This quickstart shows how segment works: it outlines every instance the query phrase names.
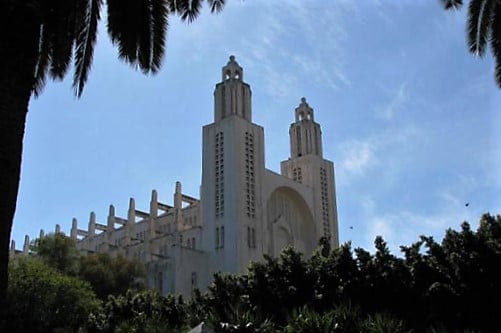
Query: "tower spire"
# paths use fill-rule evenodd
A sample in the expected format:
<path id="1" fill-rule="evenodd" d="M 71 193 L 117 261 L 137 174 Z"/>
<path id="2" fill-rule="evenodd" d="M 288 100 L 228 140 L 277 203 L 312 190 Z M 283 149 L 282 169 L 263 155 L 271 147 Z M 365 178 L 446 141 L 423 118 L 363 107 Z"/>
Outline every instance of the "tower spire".
<path id="1" fill-rule="evenodd" d="M 296 122 L 301 121 L 305 121 L 309 120 L 313 121 L 314 120 L 313 115 L 313 110 L 309 105 L 307 102 L 305 97 L 302 97 L 299 105 L 295 110 L 295 120 Z"/>
<path id="2" fill-rule="evenodd" d="M 234 55 L 230 55 L 227 65 L 222 68 L 222 81 L 232 80 L 236 80 L 243 81 L 243 69 L 237 62 Z"/>
<path id="3" fill-rule="evenodd" d="M 289 133 L 291 145 L 291 157 L 294 158 L 309 155 L 314 155 L 322 157 L 322 142 L 320 125 L 314 121 L 314 111 L 307 102 L 305 97 L 302 97 L 299 105 L 295 110 L 295 122 L 291 125 Z"/>
<path id="4" fill-rule="evenodd" d="M 216 85 L 214 93 L 215 104 L 214 117 L 214 121 L 217 122 L 227 117 L 235 115 L 252 122 L 251 107 L 251 93 L 250 86 L 243 81 L 243 68 L 239 65 L 235 59 L 235 56 L 231 55 L 227 64 L 222 69 L 222 81 Z"/>

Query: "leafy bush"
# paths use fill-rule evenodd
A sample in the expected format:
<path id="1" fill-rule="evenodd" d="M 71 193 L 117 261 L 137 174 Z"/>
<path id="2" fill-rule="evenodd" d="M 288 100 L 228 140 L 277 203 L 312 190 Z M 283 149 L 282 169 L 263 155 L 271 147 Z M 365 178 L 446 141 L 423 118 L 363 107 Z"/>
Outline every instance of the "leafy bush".
<path id="1" fill-rule="evenodd" d="M 151 290 L 146 290 L 139 292 L 134 292 L 130 290 L 124 295 L 110 296 L 101 310 L 90 317 L 90 327 L 92 331 L 99 332 L 134 332 L 138 333 L 157 332 L 181 330 L 186 328 L 187 318 L 186 306 L 182 298 L 177 299 L 173 296 L 162 297 L 157 291 Z"/>
<path id="2" fill-rule="evenodd" d="M 7 298 L 7 324 L 8 332 L 47 332 L 57 330 L 75 331 L 85 323 L 90 313 L 99 307 L 99 302 L 87 283 L 76 278 L 63 275 L 36 258 L 24 257 L 12 261 L 9 268 L 9 282 Z"/>

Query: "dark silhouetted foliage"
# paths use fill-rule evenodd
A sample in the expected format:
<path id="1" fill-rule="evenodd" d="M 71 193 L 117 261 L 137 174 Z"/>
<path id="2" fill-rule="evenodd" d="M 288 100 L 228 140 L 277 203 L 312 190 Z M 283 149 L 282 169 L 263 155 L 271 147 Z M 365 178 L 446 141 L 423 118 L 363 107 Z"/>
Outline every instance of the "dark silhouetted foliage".
<path id="1" fill-rule="evenodd" d="M 290 247 L 285 248 L 277 259 L 265 255 L 262 262 L 252 263 L 244 275 L 216 274 L 206 294 L 195 291 L 191 300 L 187 302 L 171 295 L 164 297 L 153 291 L 129 291 L 122 295 L 110 296 L 101 308 L 95 309 L 95 299 L 87 284 L 72 277 L 64 276 L 35 258 L 22 259 L 35 261 L 36 266 L 17 265 L 11 279 L 13 290 L 11 301 L 16 302 L 13 311 L 26 312 L 34 298 L 44 298 L 23 323 L 12 321 L 21 327 L 30 327 L 42 321 L 42 327 L 87 327 L 89 332 L 182 332 L 204 320 L 217 333 L 241 332 L 282 333 L 309 332 L 377 333 L 382 332 L 402 333 L 475 332 L 496 332 L 501 314 L 501 289 L 500 285 L 501 273 L 497 266 L 501 261 L 501 216 L 496 217 L 486 214 L 481 219 L 476 232 L 465 221 L 459 231 L 449 229 L 440 243 L 429 237 L 423 236 L 412 245 L 400 247 L 404 256 L 398 257 L 392 254 L 382 237 L 375 238 L 375 251 L 372 253 L 360 248 L 352 250 L 350 242 L 335 249 L 328 249 L 325 242 L 320 241 L 320 247 L 311 257 L 305 258 Z M 113 260 L 105 255 L 84 256 L 78 276 L 93 275 L 88 280 L 127 283 L 106 273 Z M 77 313 L 76 317 L 66 322 L 53 314 L 44 317 L 45 311 L 56 311 L 53 304 L 65 304 L 74 302 L 61 313 Z M 33 274 L 19 273 L 27 270 L 22 267 L 41 267 L 41 281 L 33 281 Z M 56 289 L 52 277 L 67 284 L 71 282 L 73 287 Z M 117 260 L 117 270 L 127 271 L 127 265 Z M 90 307 L 94 309 L 90 317 L 84 317 Z M 108 287 L 116 291 L 118 287 Z"/>
<path id="2" fill-rule="evenodd" d="M 188 320 L 188 316 L 186 304 L 181 298 L 177 298 L 171 295 L 165 297 L 160 295 L 157 291 L 149 290 L 138 292 L 128 291 L 126 294 L 117 296 L 110 296 L 100 312 L 95 313 L 90 317 L 89 330 L 92 332 L 134 332 L 140 333 L 159 332 L 174 332 L 185 330 Z"/>
<path id="3" fill-rule="evenodd" d="M 467 41 L 469 52 L 476 56 L 482 57 L 485 55 L 487 48 L 490 48 L 496 63 L 495 70 L 495 78 L 499 87 L 501 87 L 501 3 L 497 0 L 470 0 L 468 8 L 467 31 Z M 446 10 L 459 9 L 463 6 L 463 0 L 440 0 Z"/>
<path id="4" fill-rule="evenodd" d="M 2 192 L 2 198 L 0 202 L 0 331 L 4 323 L 5 296 L 8 282 L 9 245 L 19 186 L 25 126 L 29 103 L 32 95 L 38 96 L 42 91 L 48 78 L 61 81 L 72 67 L 73 71 L 73 87 L 76 97 L 81 96 L 91 70 L 94 51 L 101 17 L 107 17 L 107 30 L 112 42 L 118 49 L 118 57 L 134 68 L 138 68 L 144 73 L 156 73 L 160 69 L 165 51 L 166 37 L 169 15 L 179 15 L 182 21 L 192 22 L 200 13 L 205 0 L 52 0 L 0 0 L 0 31 L 6 32 L 0 36 L 0 57 L 2 66 L 0 70 L 0 164 L 0 188 Z M 225 0 L 206 0 L 211 12 L 220 12 L 225 4 Z M 107 8 L 107 15 L 103 15 L 103 8 Z"/>
<path id="5" fill-rule="evenodd" d="M 424 332 L 440 326 L 451 332 L 466 330 L 492 332 L 498 327 L 497 318 L 501 318 L 501 289 L 500 285 L 501 271 L 497 267 L 501 261 L 501 216 L 483 215 L 477 231 L 472 231 L 468 223 L 462 223 L 460 231 L 448 230 L 440 244 L 429 237 L 422 237 L 418 242 L 402 248 L 403 258 L 392 255 L 382 237 L 376 238 L 374 254 L 359 248 L 352 251 L 349 243 L 327 253 L 322 246 L 311 258 L 305 259 L 291 248 L 286 248 L 279 258 L 265 257 L 263 262 L 251 264 L 246 275 L 217 275 L 207 294 L 198 298 L 220 322 L 237 325 L 242 313 L 252 313 L 253 325 L 259 325 L 271 320 L 277 330 L 287 326 L 292 330 L 301 327 L 329 327 L 334 321 L 341 326 L 339 318 L 330 312 L 352 303 L 358 310 L 357 321 L 365 326 L 364 331 L 381 332 L 394 330 L 402 333 L 411 329 L 415 332 Z M 296 312 L 302 308 L 301 319 Z"/>

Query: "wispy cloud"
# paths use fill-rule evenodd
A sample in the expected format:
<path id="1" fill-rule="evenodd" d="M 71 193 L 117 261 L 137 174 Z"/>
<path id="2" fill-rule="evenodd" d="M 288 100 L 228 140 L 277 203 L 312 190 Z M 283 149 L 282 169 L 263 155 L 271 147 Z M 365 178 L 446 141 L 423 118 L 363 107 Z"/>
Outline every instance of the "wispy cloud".
<path id="1" fill-rule="evenodd" d="M 416 154 L 410 154 L 408 148 L 419 140 L 425 140 L 426 136 L 421 128 L 411 125 L 403 127 L 394 128 L 376 133 L 363 139 L 350 140 L 340 144 L 338 149 L 337 158 L 338 162 L 336 171 L 339 176 L 338 186 L 351 186 L 354 181 L 368 181 L 367 177 L 377 175 L 376 180 L 371 180 L 372 183 L 385 179 L 384 186 L 391 187 L 396 179 L 405 171 L 414 158 L 418 158 Z"/>
<path id="2" fill-rule="evenodd" d="M 449 205 L 444 201 L 444 207 L 439 211 L 427 214 L 420 213 L 408 210 L 404 210 L 391 213 L 385 213 L 367 212 L 367 228 L 365 231 L 365 241 L 367 246 L 373 242 L 376 236 L 382 236 L 389 245 L 391 250 L 395 253 L 399 253 L 399 247 L 403 245 L 409 245 L 418 240 L 420 235 L 432 236 L 438 240 L 442 238 L 446 229 L 451 228 L 457 229 L 461 222 L 465 220 L 465 216 L 464 207 L 459 207 L 455 205 Z M 474 216 L 471 221 L 474 225 L 478 217 Z"/>
<path id="3" fill-rule="evenodd" d="M 296 32 L 303 35 L 306 42 L 303 50 L 298 49 L 298 53 L 295 58 L 295 61 L 301 64 L 303 69 L 308 73 L 312 74 L 311 76 L 317 84 L 326 85 L 336 90 L 344 86 L 350 85 L 350 81 L 345 72 L 344 63 L 346 49 L 345 45 L 349 37 L 349 33 L 346 27 L 346 17 L 356 9 L 353 3 L 348 1 L 325 5 L 315 7 L 302 1 L 297 1 L 294 6 L 289 8 L 289 14 L 297 24 Z"/>
<path id="4" fill-rule="evenodd" d="M 340 166 L 343 170 L 345 172 L 349 174 L 363 175 L 367 169 L 376 163 L 374 151 L 375 149 L 374 145 L 371 141 L 367 140 L 368 141 L 356 141 L 346 144 L 343 149 L 344 151 L 344 155 L 341 161 Z"/>
<path id="5" fill-rule="evenodd" d="M 379 108 L 378 112 L 379 116 L 386 120 L 390 120 L 394 118 L 397 113 L 401 111 L 405 107 L 407 102 L 409 98 L 408 86 L 407 82 L 402 82 L 392 94 L 389 100 L 386 104 Z"/>
<path id="6" fill-rule="evenodd" d="M 269 2 L 264 3 L 263 15 L 257 18 L 260 22 L 234 45 L 235 52 L 246 56 L 240 57 L 247 67 L 259 72 L 265 82 L 267 93 L 274 98 L 285 98 L 289 94 L 298 95 L 301 85 L 305 83 L 319 87 L 329 87 L 335 90 L 350 85 L 350 81 L 344 69 L 345 43 L 348 39 L 348 32 L 345 28 L 344 13 L 352 7 L 348 2 L 322 4 L 299 1 L 288 1 L 285 7 L 283 3 Z M 291 45 L 295 45 L 295 49 L 291 50 Z"/>

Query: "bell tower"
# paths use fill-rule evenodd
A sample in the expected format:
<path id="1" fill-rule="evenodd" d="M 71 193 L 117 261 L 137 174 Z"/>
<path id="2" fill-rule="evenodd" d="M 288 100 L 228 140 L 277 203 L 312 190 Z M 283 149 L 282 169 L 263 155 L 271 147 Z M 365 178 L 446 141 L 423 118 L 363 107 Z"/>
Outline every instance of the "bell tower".
<path id="1" fill-rule="evenodd" d="M 295 122 L 290 125 L 289 135 L 290 137 L 290 159 L 281 162 L 281 174 L 300 183 L 312 188 L 313 192 L 314 206 L 314 217 L 316 225 L 317 234 L 316 236 L 317 240 L 324 236 L 329 237 L 332 246 L 339 246 L 338 233 L 338 225 L 335 183 L 334 164 L 330 161 L 323 158 L 322 145 L 321 128 L 319 124 L 314 121 L 314 111 L 303 96 L 299 105 L 295 110 Z"/>
<path id="2" fill-rule="evenodd" d="M 264 129 L 252 122 L 251 97 L 250 85 L 243 81 L 243 69 L 237 62 L 234 56 L 230 56 L 229 60 L 222 70 L 221 82 L 216 84 L 214 92 L 214 122 L 203 127 L 202 183 L 201 188 L 204 248 L 209 254 L 209 266 L 213 272 L 221 271 L 237 273 L 244 272 L 249 261 L 261 259 L 262 240 L 255 236 L 261 233 L 262 200 L 260 191 L 265 170 L 264 155 Z"/>
<path id="3" fill-rule="evenodd" d="M 243 70 L 232 55 L 229 59 L 228 63 L 222 69 L 222 81 L 216 85 L 214 96 L 215 100 L 214 107 L 214 123 L 232 115 L 237 115 L 251 122 L 252 121 L 251 98 L 251 90 L 249 85 L 243 81 Z"/>
<path id="4" fill-rule="evenodd" d="M 289 133 L 291 142 L 291 157 L 298 157 L 305 156 L 310 154 L 322 157 L 322 142 L 320 125 L 314 122 L 314 111 L 305 100 L 307 99 L 303 97 L 299 106 L 295 110 L 295 122 L 291 125 Z"/>

